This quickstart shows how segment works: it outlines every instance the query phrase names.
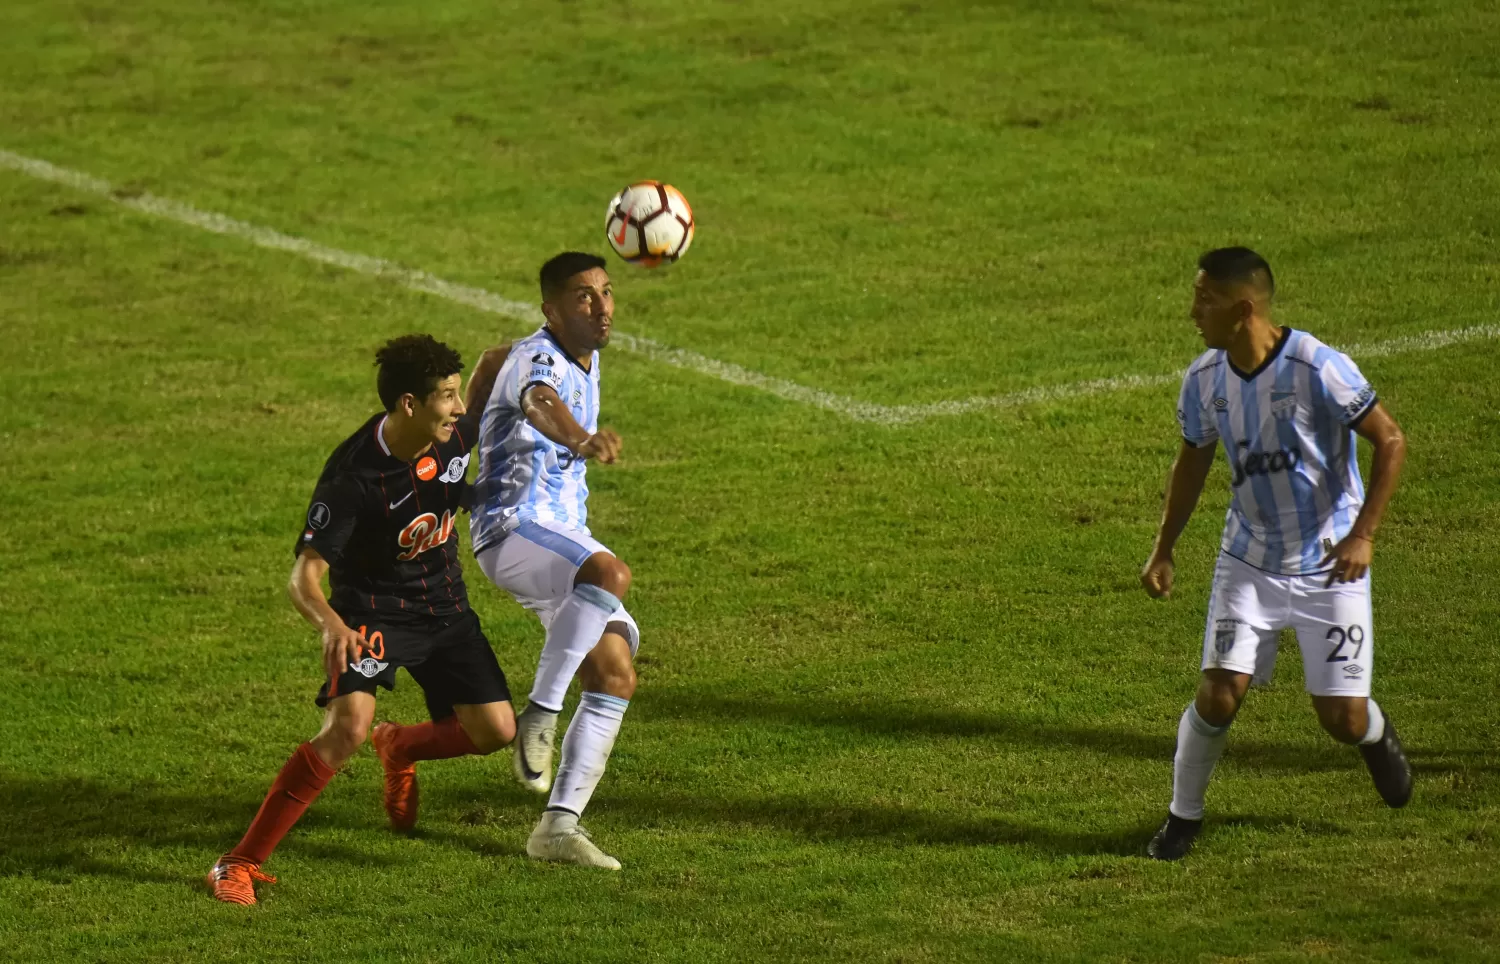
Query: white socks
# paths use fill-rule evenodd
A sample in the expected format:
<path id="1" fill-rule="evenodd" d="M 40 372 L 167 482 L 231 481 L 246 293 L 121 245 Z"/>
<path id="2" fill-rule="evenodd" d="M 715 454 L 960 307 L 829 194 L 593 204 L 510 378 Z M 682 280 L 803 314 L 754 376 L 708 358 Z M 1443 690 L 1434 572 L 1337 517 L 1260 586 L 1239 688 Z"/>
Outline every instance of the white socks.
<path id="1" fill-rule="evenodd" d="M 1174 764 L 1173 798 L 1169 809 L 1172 814 L 1185 819 L 1200 820 L 1203 816 L 1206 789 L 1215 766 L 1223 751 L 1227 738 L 1228 724 L 1221 727 L 1212 726 L 1199 715 L 1194 704 L 1190 704 L 1181 718 Z"/>
<path id="2" fill-rule="evenodd" d="M 567 833 L 577 827 L 579 818 L 576 814 L 563 811 L 545 810 L 536 829 L 537 833 L 550 834 Z"/>
<path id="3" fill-rule="evenodd" d="M 621 607 L 621 601 L 603 588 L 586 583 L 577 585 L 556 611 L 549 626 L 529 699 L 529 703 L 551 712 L 560 712 L 568 688 L 582 662 L 598 643 L 608 624 L 611 615 Z"/>
<path id="4" fill-rule="evenodd" d="M 1367 698 L 1367 707 L 1368 723 L 1366 733 L 1359 741 L 1359 745 L 1369 745 L 1379 742 L 1383 737 L 1385 726 L 1385 718 L 1382 710 L 1373 698 Z"/>
<path id="5" fill-rule="evenodd" d="M 582 814 L 606 769 L 608 760 L 630 701 L 615 696 L 585 691 L 563 740 L 560 764 L 554 779 L 548 806 L 549 812 L 566 811 L 576 816 Z"/>

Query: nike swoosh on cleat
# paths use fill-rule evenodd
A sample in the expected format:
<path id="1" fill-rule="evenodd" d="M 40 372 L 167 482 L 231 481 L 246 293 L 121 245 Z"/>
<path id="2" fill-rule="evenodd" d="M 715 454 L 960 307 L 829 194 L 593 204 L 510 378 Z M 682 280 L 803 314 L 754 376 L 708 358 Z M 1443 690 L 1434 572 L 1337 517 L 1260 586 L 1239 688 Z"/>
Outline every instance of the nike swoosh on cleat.
<path id="1" fill-rule="evenodd" d="M 410 491 L 406 496 L 389 504 L 389 510 L 393 510 L 403 503 L 415 493 Z"/>

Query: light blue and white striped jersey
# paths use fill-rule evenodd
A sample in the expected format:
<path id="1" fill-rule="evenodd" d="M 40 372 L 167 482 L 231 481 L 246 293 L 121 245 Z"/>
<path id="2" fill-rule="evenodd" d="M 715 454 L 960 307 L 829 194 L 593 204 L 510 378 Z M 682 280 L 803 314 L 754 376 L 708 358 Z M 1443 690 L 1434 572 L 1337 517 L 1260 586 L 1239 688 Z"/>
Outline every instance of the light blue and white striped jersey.
<path id="1" fill-rule="evenodd" d="M 1183 382 L 1177 414 L 1186 442 L 1198 447 L 1221 440 L 1232 467 L 1232 498 L 1222 539 L 1223 551 L 1253 566 L 1278 574 L 1305 574 L 1318 571 L 1327 549 L 1347 535 L 1363 503 L 1364 491 L 1357 463 L 1353 428 L 1376 404 L 1375 392 L 1351 359 L 1306 333 L 1285 327 L 1276 348 L 1254 373 L 1236 370 L 1224 350 L 1208 350 L 1190 366 Z"/>
<path id="2" fill-rule="evenodd" d="M 513 344 L 480 419 L 479 460 L 470 525 L 472 542 L 476 554 L 494 544 L 523 521 L 558 522 L 587 532 L 585 460 L 547 438 L 528 421 L 521 407 L 521 396 L 536 383 L 553 387 L 582 428 L 593 434 L 597 429 L 599 406 L 599 354 L 594 351 L 588 372 L 573 360 L 545 327 Z"/>

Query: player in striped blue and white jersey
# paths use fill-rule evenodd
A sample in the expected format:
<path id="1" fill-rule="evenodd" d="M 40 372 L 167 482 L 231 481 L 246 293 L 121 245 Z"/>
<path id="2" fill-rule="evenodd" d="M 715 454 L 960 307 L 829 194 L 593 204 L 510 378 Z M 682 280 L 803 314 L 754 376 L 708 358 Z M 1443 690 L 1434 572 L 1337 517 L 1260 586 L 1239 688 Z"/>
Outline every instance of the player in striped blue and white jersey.
<path id="1" fill-rule="evenodd" d="M 1226 517 L 1222 551 L 1263 571 L 1290 575 L 1325 571 L 1328 550 L 1348 535 L 1365 497 L 1355 455 L 1355 427 L 1378 406 L 1374 390 L 1350 358 L 1305 333 L 1284 326 L 1269 355 L 1254 372 L 1240 372 L 1223 349 L 1211 349 L 1194 362 L 1183 382 L 1178 413 L 1184 440 L 1199 448 L 1223 441 L 1232 469 L 1232 502 Z"/>
<path id="2" fill-rule="evenodd" d="M 525 415 L 523 397 L 534 386 L 548 386 L 586 435 L 597 433 L 599 410 L 599 353 L 593 350 L 582 363 L 573 359 L 546 326 L 513 343 L 483 412 L 479 442 L 480 472 L 475 481 L 471 533 L 476 556 L 524 523 L 552 523 L 588 534 L 586 460 L 564 444 L 552 440 Z"/>
<path id="3" fill-rule="evenodd" d="M 471 410 L 481 408 L 478 470 L 471 513 L 472 545 L 482 572 L 540 619 L 546 634 L 527 708 L 517 717 L 513 764 L 519 780 L 531 790 L 551 793 L 547 810 L 526 844 L 532 857 L 617 869 L 620 863 L 599 849 L 577 823 L 602 775 L 636 684 L 632 660 L 639 645 L 639 629 L 622 604 L 631 582 L 630 569 L 592 535 L 587 525 L 587 461 L 615 462 L 622 444 L 614 431 L 598 429 L 600 393 L 599 349 L 608 344 L 614 309 L 613 291 L 603 258 L 570 251 L 547 261 L 540 273 L 545 327 L 510 345 L 489 396 L 468 401 Z M 569 684 L 576 674 L 584 691 L 566 734 L 555 781 L 551 771 L 556 725 Z"/>
<path id="4" fill-rule="evenodd" d="M 1201 827 L 1206 786 L 1249 685 L 1270 681 L 1280 630 L 1293 628 L 1302 651 L 1306 686 L 1324 729 L 1341 742 L 1358 744 L 1380 794 L 1389 806 L 1402 807 L 1411 795 L 1411 773 L 1393 724 L 1370 697 L 1374 653 L 1369 568 L 1375 533 L 1397 483 L 1405 452 L 1404 436 L 1352 359 L 1303 332 L 1275 325 L 1269 316 L 1275 281 L 1265 259 L 1243 247 L 1209 251 L 1200 259 L 1191 315 L 1209 349 L 1188 368 L 1177 412 L 1184 438 L 1169 480 L 1163 522 L 1141 579 L 1151 596 L 1169 596 L 1174 572 L 1173 549 L 1196 504 L 1219 444 L 1229 457 L 1232 493 L 1205 626 L 1201 683 L 1179 726 L 1172 801 L 1167 820 L 1147 849 L 1154 858 L 1177 859 L 1186 854 Z M 1374 445 L 1371 489 L 1366 496 L 1356 460 L 1356 434 Z"/>

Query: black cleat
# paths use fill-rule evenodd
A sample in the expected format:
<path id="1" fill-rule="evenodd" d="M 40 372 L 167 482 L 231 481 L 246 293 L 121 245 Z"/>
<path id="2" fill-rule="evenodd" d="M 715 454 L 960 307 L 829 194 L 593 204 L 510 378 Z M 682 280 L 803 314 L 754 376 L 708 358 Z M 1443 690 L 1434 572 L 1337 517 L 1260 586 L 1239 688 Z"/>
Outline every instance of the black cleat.
<path id="1" fill-rule="evenodd" d="M 1410 799 L 1412 792 L 1412 770 L 1391 720 L 1387 716 L 1382 739 L 1372 744 L 1358 746 L 1379 794 L 1386 804 L 1393 808 L 1403 807 Z"/>
<path id="2" fill-rule="evenodd" d="M 1179 817 L 1169 812 L 1167 819 L 1149 843 L 1147 849 L 1147 855 L 1157 860 L 1172 861 L 1179 860 L 1190 851 L 1203 823 L 1202 819 L 1192 820 Z"/>

